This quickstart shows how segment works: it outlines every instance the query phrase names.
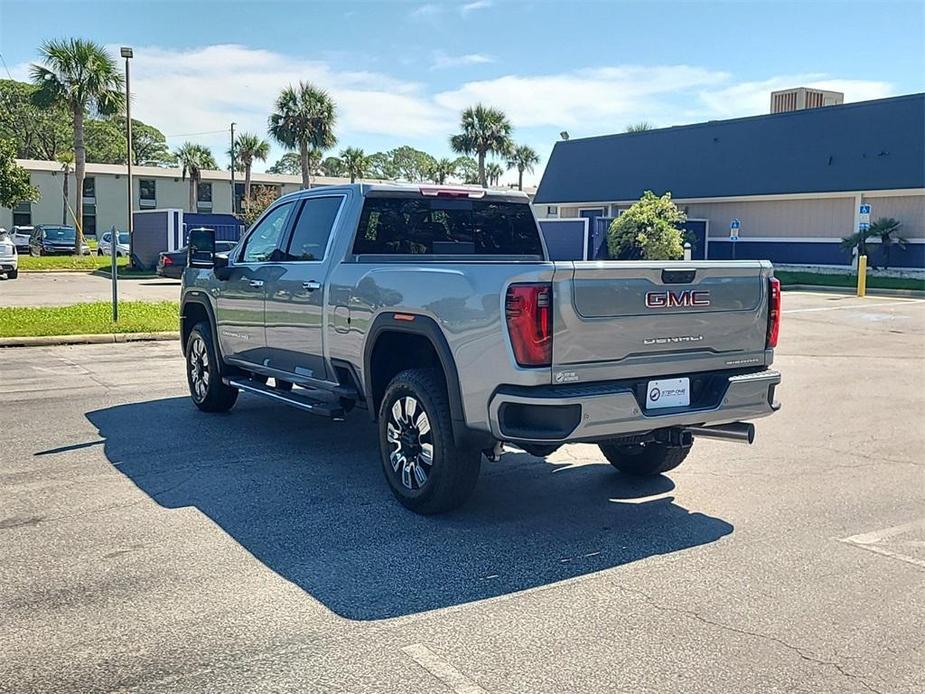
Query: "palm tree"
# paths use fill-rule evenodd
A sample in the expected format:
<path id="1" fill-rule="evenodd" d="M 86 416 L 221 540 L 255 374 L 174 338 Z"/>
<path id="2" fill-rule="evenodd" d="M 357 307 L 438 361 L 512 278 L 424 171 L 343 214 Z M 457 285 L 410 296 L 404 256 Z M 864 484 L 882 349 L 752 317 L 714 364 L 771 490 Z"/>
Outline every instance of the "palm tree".
<path id="1" fill-rule="evenodd" d="M 518 189 L 523 191 L 523 176 L 524 172 L 532 173 L 535 165 L 540 161 L 538 154 L 533 149 L 526 145 L 521 145 L 514 148 L 507 161 L 508 168 L 517 168 L 518 172 Z"/>
<path id="2" fill-rule="evenodd" d="M 456 152 L 468 155 L 477 154 L 480 186 L 487 186 L 485 163 L 486 155 L 490 153 L 507 155 L 512 147 L 511 136 L 512 127 L 503 111 L 477 104 L 476 106 L 467 108 L 461 115 L 461 133 L 452 136 L 450 141 L 452 149 Z"/>
<path id="3" fill-rule="evenodd" d="M 446 183 L 446 179 L 456 175 L 457 167 L 457 160 L 452 160 L 448 158 L 441 158 L 435 162 L 431 169 L 430 173 L 435 183 L 440 184 Z"/>
<path id="4" fill-rule="evenodd" d="M 891 258 L 893 245 L 899 246 L 902 250 L 906 248 L 908 240 L 898 235 L 903 223 L 893 218 L 881 218 L 871 224 L 868 230 L 868 238 L 875 237 L 880 239 L 884 259 L 883 266 L 884 269 L 888 268 Z"/>
<path id="5" fill-rule="evenodd" d="M 357 178 L 363 178 L 369 165 L 369 159 L 365 154 L 363 150 L 359 148 L 348 147 L 340 153 L 340 159 L 343 165 L 345 173 L 349 174 L 351 183 L 354 183 Z"/>
<path id="6" fill-rule="evenodd" d="M 338 177 L 344 175 L 344 163 L 337 156 L 329 156 L 313 167 L 310 166 L 310 170 L 318 169 L 320 165 L 320 170 L 323 175 L 331 177 Z M 320 158 L 321 151 L 316 150 Z"/>
<path id="7" fill-rule="evenodd" d="M 198 186 L 201 179 L 201 171 L 211 169 L 217 169 L 217 165 L 211 152 L 207 147 L 189 142 L 185 142 L 175 153 L 182 170 L 182 179 L 189 175 L 189 212 L 197 212 Z"/>
<path id="8" fill-rule="evenodd" d="M 487 178 L 487 182 L 491 185 L 496 186 L 499 184 L 500 179 L 504 172 L 504 169 L 496 162 L 490 162 L 486 167 L 485 174 Z"/>
<path id="9" fill-rule="evenodd" d="M 43 65 L 33 64 L 30 68 L 30 78 L 37 88 L 33 96 L 34 103 L 41 108 L 65 107 L 71 118 L 74 140 L 74 154 L 76 189 L 82 192 L 85 175 L 86 153 L 84 134 L 84 123 L 89 111 L 102 116 L 119 114 L 125 104 L 122 92 L 123 80 L 114 61 L 102 45 L 83 39 L 47 40 L 40 48 Z M 77 231 L 75 248 L 78 254 L 82 245 L 83 195 L 78 194 L 75 214 Z"/>
<path id="10" fill-rule="evenodd" d="M 67 220 L 69 193 L 69 178 L 74 162 L 74 153 L 71 151 L 66 151 L 58 154 L 57 158 L 58 162 L 61 166 L 61 170 L 63 175 L 62 188 L 63 197 L 62 220 L 62 225 L 67 225 Z"/>
<path id="11" fill-rule="evenodd" d="M 269 154 L 270 146 L 268 142 L 255 134 L 243 132 L 235 139 L 233 157 L 238 165 L 242 167 L 245 174 L 244 200 L 251 200 L 251 179 L 252 167 L 254 160 L 266 161 Z"/>
<path id="12" fill-rule="evenodd" d="M 281 92 L 275 103 L 275 112 L 269 117 L 269 134 L 281 144 L 290 149 L 298 149 L 300 156 L 303 189 L 310 187 L 309 151 L 313 149 L 320 150 L 328 149 L 336 145 L 336 138 L 333 131 L 336 117 L 334 103 L 327 93 L 311 84 L 299 81 L 298 89 L 290 85 Z"/>

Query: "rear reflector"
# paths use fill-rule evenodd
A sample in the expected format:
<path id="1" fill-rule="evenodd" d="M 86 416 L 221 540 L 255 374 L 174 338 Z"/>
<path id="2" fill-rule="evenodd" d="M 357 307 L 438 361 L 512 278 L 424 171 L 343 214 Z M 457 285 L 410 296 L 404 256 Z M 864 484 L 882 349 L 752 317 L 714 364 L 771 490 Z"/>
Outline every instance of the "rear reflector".
<path id="1" fill-rule="evenodd" d="M 508 329 L 516 361 L 520 366 L 531 367 L 550 366 L 552 350 L 552 288 L 549 283 L 511 284 L 506 293 L 505 311 Z"/>
<path id="2" fill-rule="evenodd" d="M 766 347 L 770 349 L 775 348 L 778 342 L 781 318 L 781 291 L 779 279 L 773 277 L 769 279 L 769 304 L 768 323 Z"/>
<path id="3" fill-rule="evenodd" d="M 162 256 L 162 263 L 164 266 L 168 266 L 173 264 L 173 260 L 169 255 L 166 255 Z"/>

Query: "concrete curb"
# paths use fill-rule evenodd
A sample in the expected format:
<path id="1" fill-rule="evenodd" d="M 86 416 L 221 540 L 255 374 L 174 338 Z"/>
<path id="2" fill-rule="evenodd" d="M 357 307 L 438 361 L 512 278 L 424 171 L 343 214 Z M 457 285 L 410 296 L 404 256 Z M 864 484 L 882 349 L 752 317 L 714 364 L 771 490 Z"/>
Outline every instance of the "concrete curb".
<path id="1" fill-rule="evenodd" d="M 828 293 L 856 294 L 856 289 L 852 287 L 794 284 L 781 287 L 783 291 L 793 290 L 800 291 L 812 291 Z M 925 298 L 925 291 L 919 290 L 899 289 L 869 288 L 865 291 L 868 295 L 881 296 L 909 297 L 918 298 Z"/>
<path id="2" fill-rule="evenodd" d="M 179 341 L 179 332 L 154 332 L 152 333 L 117 333 L 82 335 L 40 336 L 16 337 L 6 337 L 0 338 L 0 348 L 13 347 L 48 346 L 88 344 L 108 344 L 147 341 Z"/>

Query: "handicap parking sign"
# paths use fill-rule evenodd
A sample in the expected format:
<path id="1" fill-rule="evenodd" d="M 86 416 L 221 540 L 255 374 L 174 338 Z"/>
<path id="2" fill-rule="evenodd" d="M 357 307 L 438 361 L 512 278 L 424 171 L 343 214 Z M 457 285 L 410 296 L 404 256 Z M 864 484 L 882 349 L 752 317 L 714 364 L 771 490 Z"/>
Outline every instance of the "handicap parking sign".
<path id="1" fill-rule="evenodd" d="M 733 230 L 737 230 L 741 228 L 741 222 L 738 218 L 734 218 L 731 222 L 730 225 L 730 229 Z"/>

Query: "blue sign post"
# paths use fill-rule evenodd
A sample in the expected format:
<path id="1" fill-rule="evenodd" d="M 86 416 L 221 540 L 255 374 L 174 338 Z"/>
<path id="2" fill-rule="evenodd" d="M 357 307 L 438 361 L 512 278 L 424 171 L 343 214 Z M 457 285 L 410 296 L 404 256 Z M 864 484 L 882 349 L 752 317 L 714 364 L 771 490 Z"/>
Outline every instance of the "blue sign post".
<path id="1" fill-rule="evenodd" d="M 732 259 L 736 260 L 736 242 L 740 239 L 741 221 L 737 218 L 733 218 L 730 225 L 729 241 L 733 243 L 732 250 Z"/>

